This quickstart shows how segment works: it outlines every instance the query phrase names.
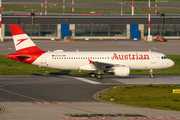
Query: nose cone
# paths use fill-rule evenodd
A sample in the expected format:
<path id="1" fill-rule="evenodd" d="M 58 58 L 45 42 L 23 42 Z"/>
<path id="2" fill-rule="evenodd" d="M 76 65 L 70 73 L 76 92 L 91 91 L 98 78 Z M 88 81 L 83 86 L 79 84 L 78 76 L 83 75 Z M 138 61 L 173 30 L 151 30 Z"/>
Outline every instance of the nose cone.
<path id="1" fill-rule="evenodd" d="M 169 61 L 167 63 L 168 67 L 170 67 L 174 66 L 174 61 L 173 61 L 169 59 Z"/>

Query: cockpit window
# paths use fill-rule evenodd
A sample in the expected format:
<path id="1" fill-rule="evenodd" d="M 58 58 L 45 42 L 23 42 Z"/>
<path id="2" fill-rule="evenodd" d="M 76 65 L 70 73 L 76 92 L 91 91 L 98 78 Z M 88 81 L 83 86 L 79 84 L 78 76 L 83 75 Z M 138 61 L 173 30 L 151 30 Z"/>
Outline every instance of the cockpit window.
<path id="1" fill-rule="evenodd" d="M 162 56 L 161 59 L 167 59 L 167 57 L 166 56 Z"/>

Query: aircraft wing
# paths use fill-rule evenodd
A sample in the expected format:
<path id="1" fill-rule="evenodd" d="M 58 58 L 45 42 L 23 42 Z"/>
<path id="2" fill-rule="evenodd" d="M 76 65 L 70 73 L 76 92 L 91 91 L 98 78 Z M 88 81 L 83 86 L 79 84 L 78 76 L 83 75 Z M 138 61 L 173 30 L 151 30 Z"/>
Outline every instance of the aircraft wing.
<path id="1" fill-rule="evenodd" d="M 93 61 L 89 60 L 90 64 L 94 65 L 94 67 L 98 70 L 107 71 L 111 69 L 113 67 L 120 67 L 123 66 L 121 67 L 127 66 L 125 64 L 121 63 L 112 62 L 108 61 L 110 62 L 106 61 Z"/>

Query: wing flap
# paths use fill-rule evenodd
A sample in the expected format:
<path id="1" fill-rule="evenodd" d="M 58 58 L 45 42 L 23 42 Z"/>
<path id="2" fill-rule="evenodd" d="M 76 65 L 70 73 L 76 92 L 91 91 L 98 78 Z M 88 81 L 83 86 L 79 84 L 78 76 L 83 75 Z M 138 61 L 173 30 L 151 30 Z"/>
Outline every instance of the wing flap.
<path id="1" fill-rule="evenodd" d="M 93 64 L 97 70 L 101 70 L 106 71 L 110 70 L 113 66 L 114 67 L 127 66 L 125 64 L 121 63 L 112 62 L 104 61 L 91 61 L 90 65 L 91 64 Z"/>

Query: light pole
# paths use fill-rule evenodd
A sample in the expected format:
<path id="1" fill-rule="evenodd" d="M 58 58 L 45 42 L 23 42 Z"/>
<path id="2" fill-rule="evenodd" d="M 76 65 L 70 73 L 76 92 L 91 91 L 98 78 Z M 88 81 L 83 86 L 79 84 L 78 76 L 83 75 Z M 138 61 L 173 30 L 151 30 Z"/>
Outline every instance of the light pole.
<path id="1" fill-rule="evenodd" d="M 134 15 L 134 0 L 132 0 L 132 15 Z"/>
<path id="2" fill-rule="evenodd" d="M 36 13 L 32 11 L 31 14 L 31 24 L 35 23 L 34 22 L 35 16 L 34 17 L 35 14 Z"/>
<path id="3" fill-rule="evenodd" d="M 165 14 L 161 14 L 161 21 L 162 27 L 163 37 L 164 35 L 164 24 Z"/>
<path id="4" fill-rule="evenodd" d="M 123 3 L 121 1 L 121 15 L 123 14 L 122 11 L 123 13 L 122 9 L 122 5 Z"/>
<path id="5" fill-rule="evenodd" d="M 157 15 L 157 0 L 155 0 L 155 15 Z"/>
<path id="6" fill-rule="evenodd" d="M 74 0 L 72 0 L 72 15 L 74 15 Z"/>
<path id="7" fill-rule="evenodd" d="M 63 0 L 63 16 L 65 13 L 65 0 Z"/>
<path id="8" fill-rule="evenodd" d="M 152 39 L 152 35 L 150 35 L 150 0 L 149 1 L 149 8 L 148 21 L 148 32 L 147 41 L 152 41 L 153 37 Z"/>
<path id="9" fill-rule="evenodd" d="M 44 14 L 42 13 L 43 7 L 43 1 L 41 0 L 41 11 L 40 15 Z"/>
<path id="10" fill-rule="evenodd" d="M 45 0 L 45 15 L 47 15 L 47 0 Z"/>
<path id="11" fill-rule="evenodd" d="M 1 0 L 0 1 L 0 38 L 2 42 L 4 42 L 3 39 L 1 27 L 1 22 L 2 18 L 1 13 Z"/>

